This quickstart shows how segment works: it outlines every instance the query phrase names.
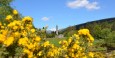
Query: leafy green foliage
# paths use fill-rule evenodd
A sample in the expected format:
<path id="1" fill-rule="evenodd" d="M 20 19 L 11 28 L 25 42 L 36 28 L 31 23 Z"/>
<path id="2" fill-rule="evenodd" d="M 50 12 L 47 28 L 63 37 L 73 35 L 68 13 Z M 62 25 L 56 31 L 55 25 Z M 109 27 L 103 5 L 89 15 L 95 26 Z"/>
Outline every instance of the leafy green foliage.
<path id="1" fill-rule="evenodd" d="M 0 0 L 0 4 L 5 5 L 9 5 L 11 1 L 12 2 L 14 0 Z"/>
<path id="2" fill-rule="evenodd" d="M 14 0 L 0 0 L 0 22 L 5 23 L 7 24 L 5 19 L 7 15 L 10 15 L 8 14 L 12 15 L 13 13 L 12 14 L 13 10 L 13 9 L 10 5 L 10 3 Z M 22 15 L 21 17 L 21 14 L 16 14 L 18 15 L 13 16 L 13 19 L 17 20 L 16 19 L 18 20 L 21 19 Z"/>
<path id="3" fill-rule="evenodd" d="M 11 8 L 10 3 L 14 0 L 0 0 L 0 21 L 4 21 L 2 20 L 8 15 L 12 13 L 12 6 Z"/>
<path id="4" fill-rule="evenodd" d="M 110 33 L 109 33 L 106 39 L 105 40 L 105 41 L 107 45 L 115 48 L 115 31 L 114 31 Z"/>
<path id="5" fill-rule="evenodd" d="M 44 38 L 42 39 L 46 38 L 46 31 L 47 27 L 44 27 L 40 29 L 36 28 L 36 31 L 37 35 L 38 35 L 42 38 Z"/>

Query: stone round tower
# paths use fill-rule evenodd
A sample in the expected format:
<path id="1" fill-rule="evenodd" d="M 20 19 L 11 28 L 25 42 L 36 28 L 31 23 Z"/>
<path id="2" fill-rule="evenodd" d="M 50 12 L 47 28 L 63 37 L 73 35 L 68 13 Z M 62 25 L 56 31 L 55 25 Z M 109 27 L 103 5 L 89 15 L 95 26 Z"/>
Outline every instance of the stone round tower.
<path id="1" fill-rule="evenodd" d="M 56 25 L 56 35 L 58 35 L 58 25 Z"/>

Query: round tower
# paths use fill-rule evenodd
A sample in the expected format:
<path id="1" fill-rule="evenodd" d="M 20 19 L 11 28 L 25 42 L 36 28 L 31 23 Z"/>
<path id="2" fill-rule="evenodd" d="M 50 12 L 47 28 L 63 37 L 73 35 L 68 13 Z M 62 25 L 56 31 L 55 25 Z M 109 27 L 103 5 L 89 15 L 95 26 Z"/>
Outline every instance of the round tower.
<path id="1" fill-rule="evenodd" d="M 56 35 L 58 35 L 58 25 L 56 25 Z"/>

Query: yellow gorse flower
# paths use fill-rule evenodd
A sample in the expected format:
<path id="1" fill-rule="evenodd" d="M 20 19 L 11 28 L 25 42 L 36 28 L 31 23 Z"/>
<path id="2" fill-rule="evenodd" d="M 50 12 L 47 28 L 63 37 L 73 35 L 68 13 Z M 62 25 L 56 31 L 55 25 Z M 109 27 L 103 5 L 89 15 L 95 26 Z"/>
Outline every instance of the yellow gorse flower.
<path id="1" fill-rule="evenodd" d="M 14 37 L 8 37 L 4 42 L 3 44 L 7 47 L 11 45 L 12 43 L 13 45 Z"/>
<path id="2" fill-rule="evenodd" d="M 27 49 L 25 48 L 24 47 L 23 52 L 29 54 L 31 52 Z"/>
<path id="3" fill-rule="evenodd" d="M 34 45 L 31 43 L 27 45 L 27 48 L 30 49 L 34 49 Z"/>
<path id="4" fill-rule="evenodd" d="M 39 42 L 41 39 L 39 36 L 36 36 L 35 41 Z"/>
<path id="5" fill-rule="evenodd" d="M 80 39 L 79 36 L 80 35 L 75 34 L 74 35 L 78 41 Z"/>
<path id="6" fill-rule="evenodd" d="M 14 35 L 14 37 L 20 37 L 20 33 L 19 32 L 15 32 Z"/>
<path id="7" fill-rule="evenodd" d="M 2 34 L 0 34 L 0 43 L 4 42 L 6 38 L 6 36 Z"/>
<path id="8" fill-rule="evenodd" d="M 72 48 L 75 49 L 79 49 L 79 45 L 75 44 L 74 44 Z"/>
<path id="9" fill-rule="evenodd" d="M 90 42 L 93 42 L 94 40 L 94 38 L 92 36 L 89 38 Z"/>
<path id="10" fill-rule="evenodd" d="M 30 17 L 28 16 L 25 17 L 21 20 L 25 23 L 30 23 L 34 20 Z"/>
<path id="11" fill-rule="evenodd" d="M 31 29 L 31 32 L 34 33 L 35 31 L 35 29 Z"/>
<path id="12" fill-rule="evenodd" d="M 13 30 L 17 30 L 18 28 L 18 26 L 14 26 L 13 29 Z"/>
<path id="13" fill-rule="evenodd" d="M 17 10 L 13 10 L 13 14 L 16 15 L 18 14 L 18 11 Z"/>
<path id="14" fill-rule="evenodd" d="M 0 26 L 2 26 L 2 23 L 0 21 Z"/>
<path id="15" fill-rule="evenodd" d="M 88 55 L 93 58 L 94 56 L 95 55 L 91 52 L 89 52 Z"/>
<path id="16" fill-rule="evenodd" d="M 19 45 L 23 45 L 27 46 L 28 42 L 29 41 L 27 37 L 23 38 L 20 38 L 18 42 Z"/>
<path id="17" fill-rule="evenodd" d="M 40 52 L 36 55 L 41 56 L 43 52 L 42 51 L 38 51 Z"/>
<path id="18" fill-rule="evenodd" d="M 48 52 L 47 56 L 49 57 L 53 57 L 54 55 L 54 53 L 52 52 Z"/>
<path id="19" fill-rule="evenodd" d="M 68 40 L 68 43 L 71 43 L 72 41 L 72 39 L 70 37 Z"/>
<path id="20" fill-rule="evenodd" d="M 89 34 L 89 30 L 87 29 L 80 29 L 78 32 L 79 35 L 85 35 Z"/>
<path id="21" fill-rule="evenodd" d="M 11 20 L 12 19 L 13 19 L 12 15 L 7 15 L 6 18 L 7 21 Z"/>
<path id="22" fill-rule="evenodd" d="M 45 46 L 43 47 L 49 46 L 49 41 L 45 41 L 47 42 L 44 42 L 43 46 Z"/>
<path id="23" fill-rule="evenodd" d="M 3 35 L 7 35 L 8 31 L 9 30 L 1 30 L 1 31 Z"/>

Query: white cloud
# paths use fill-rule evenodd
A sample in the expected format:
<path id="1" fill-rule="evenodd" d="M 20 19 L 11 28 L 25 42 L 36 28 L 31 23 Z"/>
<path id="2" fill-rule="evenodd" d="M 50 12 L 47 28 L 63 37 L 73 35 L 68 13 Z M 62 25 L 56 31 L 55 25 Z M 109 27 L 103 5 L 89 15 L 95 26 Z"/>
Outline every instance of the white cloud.
<path id="1" fill-rule="evenodd" d="M 91 10 L 95 9 L 99 9 L 100 7 L 99 5 L 98 7 L 98 2 L 90 2 L 87 0 L 74 0 L 76 1 L 71 1 L 67 3 L 67 6 L 71 8 L 85 8 Z"/>
<path id="2" fill-rule="evenodd" d="M 56 31 L 56 28 L 52 28 L 49 30 L 53 31 Z"/>
<path id="3" fill-rule="evenodd" d="M 44 21 L 48 21 L 50 19 L 48 17 L 47 17 L 40 18 Z"/>

